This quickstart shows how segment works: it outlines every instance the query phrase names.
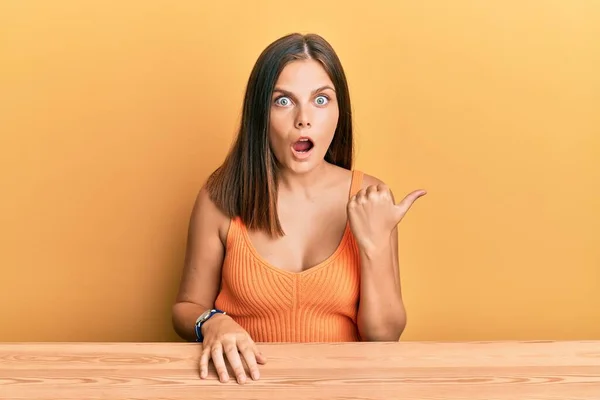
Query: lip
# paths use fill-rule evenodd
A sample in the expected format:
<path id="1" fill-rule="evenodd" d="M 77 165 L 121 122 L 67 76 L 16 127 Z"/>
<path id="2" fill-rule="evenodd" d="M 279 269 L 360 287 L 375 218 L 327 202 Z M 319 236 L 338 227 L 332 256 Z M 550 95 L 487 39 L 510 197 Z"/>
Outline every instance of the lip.
<path id="1" fill-rule="evenodd" d="M 313 146 L 309 151 L 303 152 L 299 152 L 293 149 L 293 143 L 290 147 L 295 158 L 301 160 L 303 160 L 309 157 L 313 151 L 315 147 L 315 143 L 313 139 L 308 136 L 300 136 L 294 143 L 303 139 L 307 139 L 311 141 L 313 145 Z"/>

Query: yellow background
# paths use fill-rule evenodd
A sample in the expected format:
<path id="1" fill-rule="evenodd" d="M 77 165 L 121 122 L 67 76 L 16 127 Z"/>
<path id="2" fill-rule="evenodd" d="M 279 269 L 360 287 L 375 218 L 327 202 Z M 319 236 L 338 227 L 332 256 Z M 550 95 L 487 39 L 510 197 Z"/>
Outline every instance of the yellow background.
<path id="1" fill-rule="evenodd" d="M 1 1 L 0 5 L 0 181 L 0 341 L 158 341 L 178 339 L 171 328 L 170 311 L 182 267 L 189 214 L 199 186 L 224 157 L 238 124 L 245 83 L 256 57 L 268 43 L 292 31 L 320 33 L 333 44 L 347 70 L 354 108 L 357 140 L 357 167 L 388 182 L 398 198 L 415 188 L 426 188 L 430 193 L 416 203 L 400 227 L 401 273 L 409 321 L 403 340 L 600 339 L 600 3 L 593 1 L 305 1 L 301 3 L 223 1 Z"/>

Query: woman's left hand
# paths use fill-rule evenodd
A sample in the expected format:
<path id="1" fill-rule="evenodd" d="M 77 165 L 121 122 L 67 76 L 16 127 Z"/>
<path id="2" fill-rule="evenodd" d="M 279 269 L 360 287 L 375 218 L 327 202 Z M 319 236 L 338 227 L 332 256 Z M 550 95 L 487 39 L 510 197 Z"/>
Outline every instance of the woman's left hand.
<path id="1" fill-rule="evenodd" d="M 349 200 L 347 207 L 350 226 L 360 248 L 365 251 L 375 251 L 381 247 L 389 245 L 390 235 L 397 224 L 401 221 L 412 205 L 419 198 L 427 193 L 423 190 L 417 190 L 410 193 L 399 203 L 395 204 L 390 189 L 383 184 L 369 186 L 361 190 Z"/>

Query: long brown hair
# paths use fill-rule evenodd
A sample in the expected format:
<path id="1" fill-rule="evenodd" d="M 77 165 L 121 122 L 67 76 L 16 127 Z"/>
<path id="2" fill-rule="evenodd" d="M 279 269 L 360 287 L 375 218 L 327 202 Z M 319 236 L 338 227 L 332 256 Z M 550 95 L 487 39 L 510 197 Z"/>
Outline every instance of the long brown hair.
<path id="1" fill-rule="evenodd" d="M 260 55 L 251 72 L 245 94 L 241 122 L 236 140 L 221 166 L 211 174 L 206 183 L 206 187 L 210 197 L 219 209 L 231 218 L 239 216 L 247 228 L 254 230 L 261 230 L 273 236 L 284 236 L 277 213 L 278 184 L 277 177 L 277 161 L 269 146 L 269 118 L 273 90 L 280 73 L 287 64 L 295 60 L 312 59 L 320 62 L 332 81 L 336 91 L 339 109 L 339 118 L 334 137 L 325 157 L 326 161 L 346 169 L 352 169 L 353 153 L 352 116 L 348 86 L 345 74 L 338 56 L 330 44 L 321 36 L 314 34 L 305 35 L 294 33 L 283 37 L 270 44 Z"/>

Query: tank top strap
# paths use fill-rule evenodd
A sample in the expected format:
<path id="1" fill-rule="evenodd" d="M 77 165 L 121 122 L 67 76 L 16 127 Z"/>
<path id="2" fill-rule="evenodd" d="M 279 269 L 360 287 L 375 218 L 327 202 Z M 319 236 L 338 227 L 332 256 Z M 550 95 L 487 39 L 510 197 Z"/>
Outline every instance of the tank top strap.
<path id="1" fill-rule="evenodd" d="M 240 230 L 243 229 L 243 223 L 238 215 L 232 218 L 230 220 L 228 231 L 226 237 L 226 247 L 230 247 L 239 237 L 241 233 Z"/>
<path id="2" fill-rule="evenodd" d="M 353 170 L 352 173 L 352 178 L 350 190 L 349 194 L 349 198 L 350 198 L 356 194 L 361 188 L 364 174 L 362 171 L 357 170 Z"/>

